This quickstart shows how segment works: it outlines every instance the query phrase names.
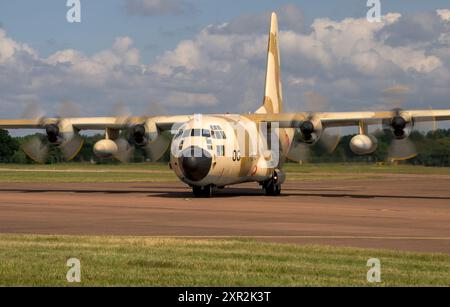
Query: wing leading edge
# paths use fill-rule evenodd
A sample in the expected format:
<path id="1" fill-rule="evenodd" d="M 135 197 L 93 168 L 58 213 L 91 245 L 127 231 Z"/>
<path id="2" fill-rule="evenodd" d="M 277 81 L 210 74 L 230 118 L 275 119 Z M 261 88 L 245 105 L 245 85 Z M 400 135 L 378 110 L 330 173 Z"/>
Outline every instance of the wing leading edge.
<path id="1" fill-rule="evenodd" d="M 306 112 L 273 114 L 243 114 L 239 116 L 248 118 L 257 122 L 264 122 L 279 123 L 281 128 L 295 128 L 296 123 L 304 121 L 312 116 L 316 119 L 321 121 L 324 127 L 341 127 L 358 126 L 362 123 L 369 125 L 379 124 L 381 120 L 391 119 L 393 115 L 393 111 L 378 111 L 374 112 L 334 112 L 310 113 Z M 157 127 L 163 131 L 167 131 L 171 129 L 173 125 L 185 123 L 195 117 L 193 115 L 177 115 L 173 116 L 159 116 L 146 118 L 138 117 L 128 118 L 106 117 L 82 118 L 68 118 L 64 120 L 71 124 L 75 130 L 103 130 L 107 129 L 124 130 L 135 124 L 145 123 L 147 121 L 154 121 Z M 43 129 L 50 124 L 56 124 L 61 119 L 53 118 L 37 120 L 27 119 L 0 120 L 0 129 Z M 401 110 L 402 114 L 408 114 L 415 122 L 444 121 L 450 120 L 450 110 Z M 226 116 L 226 114 L 218 114 L 218 116 Z"/>
<path id="2" fill-rule="evenodd" d="M 108 129 L 119 130 L 125 130 L 134 125 L 143 124 L 148 121 L 153 121 L 159 129 L 165 131 L 170 130 L 173 125 L 188 122 L 193 116 L 188 115 L 179 115 L 175 116 L 168 116 L 142 117 L 123 118 L 117 117 L 103 117 L 81 118 L 66 118 L 62 119 L 56 118 L 28 119 L 0 120 L 0 129 L 45 129 L 47 125 L 56 124 L 63 120 L 77 130 L 104 130 Z"/>

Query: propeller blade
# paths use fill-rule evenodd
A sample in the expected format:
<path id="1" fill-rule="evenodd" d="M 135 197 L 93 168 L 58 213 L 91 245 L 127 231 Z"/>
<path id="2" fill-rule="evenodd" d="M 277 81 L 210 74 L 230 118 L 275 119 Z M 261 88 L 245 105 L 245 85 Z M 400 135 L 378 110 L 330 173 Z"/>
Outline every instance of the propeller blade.
<path id="1" fill-rule="evenodd" d="M 46 161 L 48 157 L 49 153 L 49 146 L 44 144 L 39 136 L 34 136 L 27 140 L 22 144 L 22 149 L 28 157 L 29 157 L 34 161 L 40 164 L 44 164 Z"/>
<path id="2" fill-rule="evenodd" d="M 319 140 L 319 144 L 326 152 L 330 154 L 334 152 L 339 144 L 341 139 L 341 137 L 340 133 L 334 134 L 327 130 L 325 130 Z"/>
<path id="3" fill-rule="evenodd" d="M 430 116 L 432 117 L 429 119 L 431 120 L 422 122 L 420 121 L 416 121 L 414 127 L 415 130 L 426 134 L 428 132 L 434 133 L 438 128 L 438 121 L 437 121 L 435 116 Z M 432 113 L 430 114 L 434 115 L 433 110 L 433 109 L 430 105 L 429 110 Z"/>
<path id="4" fill-rule="evenodd" d="M 114 154 L 114 158 L 118 160 L 123 163 L 129 163 L 131 160 L 134 154 L 134 147 L 130 145 L 128 141 L 127 140 L 123 138 L 118 138 L 120 139 L 115 140 L 118 149 L 116 154 Z"/>
<path id="5" fill-rule="evenodd" d="M 411 159 L 417 156 L 417 152 L 416 147 L 412 141 L 408 138 L 402 139 L 396 139 L 394 138 L 389 148 L 388 155 L 390 160 L 393 160 L 398 161 Z"/>
<path id="6" fill-rule="evenodd" d="M 82 137 L 78 135 L 74 135 L 70 140 L 65 142 L 59 146 L 64 157 L 67 161 L 70 161 L 74 159 L 82 149 L 84 143 L 84 139 Z"/>
<path id="7" fill-rule="evenodd" d="M 46 113 L 40 106 L 38 103 L 33 102 L 26 105 L 21 115 L 21 118 L 26 119 L 41 119 L 45 117 Z"/>
<path id="8" fill-rule="evenodd" d="M 162 157 L 169 147 L 171 142 L 171 139 L 167 135 L 163 133 L 163 134 L 159 135 L 155 140 L 149 143 L 145 146 L 145 150 L 147 154 L 149 159 L 154 162 L 155 162 L 162 158 Z"/>
<path id="9" fill-rule="evenodd" d="M 59 118 L 64 118 L 79 117 L 79 116 L 81 112 L 81 107 L 78 105 L 70 101 L 65 101 L 61 103 L 58 105 L 57 116 Z"/>
<path id="10" fill-rule="evenodd" d="M 157 101 L 151 101 L 145 108 L 143 112 L 143 116 L 146 117 L 150 117 L 155 115 L 159 115 L 166 114 L 168 113 L 167 109 L 161 104 Z"/>
<path id="11" fill-rule="evenodd" d="M 298 163 L 303 162 L 307 162 L 310 160 L 311 156 L 311 152 L 310 145 L 305 143 L 300 142 L 296 142 L 294 143 L 293 143 L 287 155 L 288 159 Z"/>
<path id="12" fill-rule="evenodd" d="M 406 97 L 411 93 L 411 89 L 407 86 L 401 85 L 395 85 L 391 87 L 384 89 L 382 93 L 383 95 L 384 100 L 387 105 L 395 108 L 398 109 L 402 108 L 406 102 Z"/>

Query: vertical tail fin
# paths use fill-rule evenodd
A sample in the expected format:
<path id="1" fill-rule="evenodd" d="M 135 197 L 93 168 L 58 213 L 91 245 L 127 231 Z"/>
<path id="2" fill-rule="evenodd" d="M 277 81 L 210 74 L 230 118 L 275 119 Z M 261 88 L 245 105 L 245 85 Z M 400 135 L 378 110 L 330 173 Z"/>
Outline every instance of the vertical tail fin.
<path id="1" fill-rule="evenodd" d="M 281 113 L 283 103 L 281 79 L 280 68 L 280 62 L 278 26 L 278 22 L 276 13 L 272 13 L 270 31 L 268 51 L 267 62 L 267 66 L 265 86 L 265 92 L 263 106 L 259 108 L 256 112 L 261 114 Z"/>

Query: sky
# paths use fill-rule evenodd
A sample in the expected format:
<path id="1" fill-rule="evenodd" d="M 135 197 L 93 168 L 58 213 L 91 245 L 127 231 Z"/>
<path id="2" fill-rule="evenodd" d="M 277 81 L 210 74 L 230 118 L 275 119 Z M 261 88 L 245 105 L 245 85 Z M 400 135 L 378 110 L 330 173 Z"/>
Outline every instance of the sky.
<path id="1" fill-rule="evenodd" d="M 61 114 L 61 103 L 66 100 L 78 105 L 72 116 L 95 116 L 114 115 L 124 108 L 133 115 L 212 113 L 227 112 L 236 113 L 253 112 L 262 102 L 267 42 L 270 12 L 275 10 L 279 15 L 283 89 L 286 111 L 350 111 L 390 109 L 399 106 L 406 108 L 450 108 L 450 2 L 446 0 L 381 0 L 382 17 L 379 23 L 369 23 L 366 18 L 368 8 L 365 0 L 316 1 L 252 0 L 81 0 L 81 23 L 68 23 L 66 19 L 66 0 L 14 1 L 0 0 L 0 118 L 22 118 L 27 105 L 38 104 L 50 116 Z"/>

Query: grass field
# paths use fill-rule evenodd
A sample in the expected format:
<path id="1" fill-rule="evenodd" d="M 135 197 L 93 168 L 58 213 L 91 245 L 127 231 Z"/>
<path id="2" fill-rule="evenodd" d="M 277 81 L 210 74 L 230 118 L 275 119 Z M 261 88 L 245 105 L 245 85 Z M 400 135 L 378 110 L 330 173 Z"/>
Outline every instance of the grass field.
<path id="1" fill-rule="evenodd" d="M 64 164 L 46 165 L 38 165 L 34 164 L 28 165 L 4 164 L 0 164 L 0 182 L 117 182 L 172 182 L 178 180 L 166 163 L 162 163 L 100 165 L 85 163 L 62 163 Z M 338 180 L 347 179 L 383 178 L 391 174 L 399 174 L 450 175 L 450 168 L 437 168 L 403 165 L 394 166 L 390 165 L 360 164 L 307 164 L 303 165 L 295 164 L 286 164 L 284 169 L 287 171 L 287 180 L 313 180 L 334 179 Z"/>
<path id="2" fill-rule="evenodd" d="M 67 267 L 66 263 L 69 258 L 78 258 L 81 262 L 81 282 L 79 286 L 277 286 L 450 286 L 450 255 L 402 253 L 385 251 L 264 243 L 246 239 L 213 240 L 131 237 L 77 237 L 55 236 L 13 235 L 0 235 L 0 286 L 65 286 L 70 285 L 66 280 Z M 369 258 L 380 258 L 382 284 L 368 284 L 366 277 L 368 269 L 366 265 Z"/>
<path id="3" fill-rule="evenodd" d="M 81 260 L 82 272 L 82 286 L 303 286 L 373 286 L 366 281 L 367 268 L 366 263 L 369 258 L 379 258 L 382 264 L 382 283 L 375 286 L 450 286 L 450 255 L 425 254 L 318 246 L 304 246 L 284 244 L 264 243 L 249 239 L 206 240 L 173 238 L 85 237 L 18 235 L 0 234 L 0 286 L 61 286 L 74 285 L 66 282 L 66 260 L 73 257 Z M 0 182 L 162 182 L 179 181 L 166 164 L 95 165 L 87 164 L 65 163 L 56 165 L 22 165 L 0 164 Z M 287 164 L 286 168 L 288 180 L 352 179 L 372 177 L 382 178 L 395 174 L 450 175 L 450 168 L 431 168 L 408 166 L 345 164 L 311 164 L 305 165 Z"/>

